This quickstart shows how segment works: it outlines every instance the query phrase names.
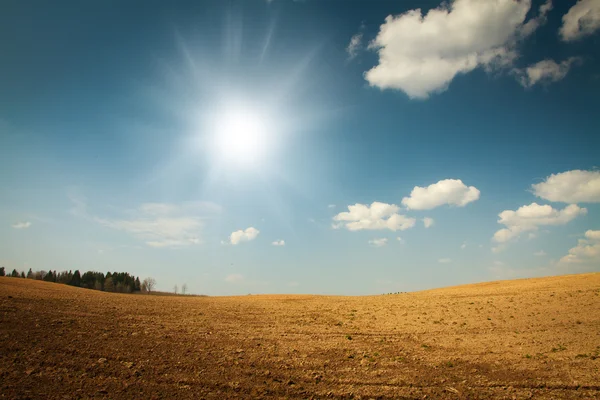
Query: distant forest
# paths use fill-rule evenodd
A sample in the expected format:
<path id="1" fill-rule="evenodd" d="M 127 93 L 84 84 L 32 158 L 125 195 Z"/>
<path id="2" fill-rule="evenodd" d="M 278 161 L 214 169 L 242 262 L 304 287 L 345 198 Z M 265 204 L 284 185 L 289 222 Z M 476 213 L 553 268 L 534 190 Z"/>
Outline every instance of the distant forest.
<path id="1" fill-rule="evenodd" d="M 123 293 L 144 292 L 149 292 L 153 291 L 156 284 L 155 278 L 147 278 L 140 282 L 140 279 L 126 272 L 108 272 L 105 274 L 101 272 L 88 271 L 81 274 L 79 270 L 58 272 L 56 271 L 34 271 L 30 268 L 26 275 L 23 271 L 19 273 L 15 268 L 11 273 L 7 275 L 4 267 L 0 267 L 0 276 L 7 276 L 11 277 L 32 279 L 65 284 L 73 286 L 102 291 Z"/>

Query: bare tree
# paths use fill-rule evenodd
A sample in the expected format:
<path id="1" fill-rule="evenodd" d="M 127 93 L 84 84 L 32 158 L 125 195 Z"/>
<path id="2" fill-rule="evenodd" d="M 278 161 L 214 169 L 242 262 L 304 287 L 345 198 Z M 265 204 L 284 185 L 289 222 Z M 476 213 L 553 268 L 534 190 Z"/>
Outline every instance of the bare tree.
<path id="1" fill-rule="evenodd" d="M 150 277 L 146 278 L 145 278 L 143 282 L 141 287 L 143 292 L 152 292 L 154 289 L 156 284 L 156 280 L 154 278 Z"/>
<path id="2" fill-rule="evenodd" d="M 181 288 L 181 292 L 184 296 L 186 293 L 188 288 L 186 283 L 184 283 Z"/>
<path id="3" fill-rule="evenodd" d="M 174 294 L 178 294 L 178 287 L 179 286 L 175 285 L 173 291 L 174 289 Z"/>

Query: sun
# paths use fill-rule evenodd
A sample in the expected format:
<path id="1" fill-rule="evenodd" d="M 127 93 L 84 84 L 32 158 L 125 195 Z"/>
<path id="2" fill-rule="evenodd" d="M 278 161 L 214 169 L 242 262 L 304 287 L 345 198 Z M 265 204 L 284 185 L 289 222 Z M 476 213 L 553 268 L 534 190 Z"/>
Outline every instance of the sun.
<path id="1" fill-rule="evenodd" d="M 233 108 L 218 114 L 215 120 L 213 132 L 213 150 L 220 159 L 230 164 L 241 166 L 249 166 L 258 164 L 266 155 L 269 145 L 270 128 L 268 118 L 256 111 L 248 108 Z"/>

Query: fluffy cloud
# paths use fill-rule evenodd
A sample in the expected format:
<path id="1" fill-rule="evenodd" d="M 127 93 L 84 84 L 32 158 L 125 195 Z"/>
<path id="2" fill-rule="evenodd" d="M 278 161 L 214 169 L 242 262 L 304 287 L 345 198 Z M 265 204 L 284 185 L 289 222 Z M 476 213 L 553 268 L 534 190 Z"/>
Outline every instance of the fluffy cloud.
<path id="1" fill-rule="evenodd" d="M 388 229 L 393 231 L 411 229 L 415 224 L 417 219 L 398 214 L 399 209 L 398 205 L 374 202 L 370 205 L 358 204 L 348 206 L 349 211 L 340 213 L 332 218 L 339 224 L 334 224 L 334 227 L 345 226 L 349 231 L 370 230 L 379 230 Z"/>
<path id="2" fill-rule="evenodd" d="M 376 239 L 373 239 L 368 241 L 369 244 L 374 247 L 382 247 L 386 245 L 388 243 L 388 239 L 386 238 L 380 238 Z"/>
<path id="3" fill-rule="evenodd" d="M 353 35 L 346 49 L 346 51 L 348 54 L 350 60 L 355 58 L 357 55 L 362 45 L 362 39 L 363 35 L 362 33 L 358 33 L 354 35 Z"/>
<path id="4" fill-rule="evenodd" d="M 498 243 L 505 243 L 519 236 L 522 232 L 538 230 L 540 226 L 555 225 L 564 225 L 579 216 L 587 214 L 587 209 L 581 208 L 574 204 L 568 206 L 561 210 L 554 209 L 549 205 L 538 205 L 536 202 L 531 204 L 521 207 L 515 211 L 509 210 L 502 211 L 499 215 L 498 223 L 505 225 L 507 227 L 497 231 L 493 236 L 493 240 Z"/>
<path id="5" fill-rule="evenodd" d="M 576 57 L 572 57 L 563 61 L 559 64 L 554 61 L 549 59 L 541 61 L 524 69 L 515 69 L 514 71 L 520 84 L 525 87 L 530 87 L 538 83 L 548 83 L 560 81 L 567 75 L 572 65 L 581 62 L 580 58 Z"/>
<path id="6" fill-rule="evenodd" d="M 27 222 L 29 221 L 25 222 L 18 222 L 14 224 L 10 225 L 15 229 L 26 229 L 30 227 L 31 226 L 31 222 Z"/>
<path id="7" fill-rule="evenodd" d="M 580 39 L 593 33 L 600 28 L 600 0 L 580 0 L 562 17 L 562 25 L 559 31 L 560 36 L 563 41 L 572 41 Z"/>
<path id="8" fill-rule="evenodd" d="M 462 207 L 471 202 L 478 200 L 480 196 L 480 191 L 476 188 L 472 186 L 468 187 L 459 179 L 446 179 L 430 185 L 427 187 L 414 187 L 409 197 L 402 198 L 402 204 L 409 209 L 418 210 L 428 210 L 445 204 Z"/>
<path id="9" fill-rule="evenodd" d="M 255 239 L 258 235 L 261 232 L 254 227 L 250 227 L 244 230 L 239 230 L 231 233 L 229 240 L 232 245 L 236 245 L 242 242 L 251 241 Z"/>
<path id="10" fill-rule="evenodd" d="M 540 7 L 537 17 L 524 22 L 531 6 L 531 0 L 456 0 L 442 3 L 438 8 L 431 9 L 424 16 L 420 9 L 411 10 L 399 15 L 386 17 L 376 38 L 370 43 L 369 48 L 378 52 L 379 64 L 364 74 L 370 85 L 384 89 L 396 89 L 404 91 L 410 98 L 426 98 L 433 93 L 444 91 L 457 75 L 467 73 L 481 66 L 490 69 L 494 67 L 509 66 L 517 56 L 515 49 L 517 41 L 532 33 L 546 20 L 546 13 L 552 8 L 549 0 Z"/>
<path id="11" fill-rule="evenodd" d="M 285 241 L 283 240 L 277 240 L 270 243 L 274 246 L 285 246 Z"/>
<path id="12" fill-rule="evenodd" d="M 464 250 L 467 246 L 466 242 L 465 242 L 460 246 L 461 250 Z"/>
<path id="13" fill-rule="evenodd" d="M 434 219 L 432 218 L 426 217 L 422 219 L 423 223 L 425 228 L 428 228 L 434 225 Z"/>
<path id="14" fill-rule="evenodd" d="M 593 171 L 573 170 L 562 173 L 550 175 L 544 182 L 532 185 L 533 193 L 537 196 L 546 200 L 555 202 L 576 203 L 596 203 L 600 202 L 600 171 Z"/>
<path id="15" fill-rule="evenodd" d="M 442 259 L 438 259 L 438 263 L 450 263 L 453 261 L 449 258 L 440 258 Z"/>
<path id="16" fill-rule="evenodd" d="M 595 231 L 591 230 L 585 231 L 585 239 L 579 239 L 577 246 L 569 250 L 569 254 L 560 259 L 560 263 L 588 263 L 598 265 L 600 265 L 600 230 Z"/>
<path id="17" fill-rule="evenodd" d="M 245 278 L 240 274 L 230 274 L 225 277 L 225 281 L 231 283 L 242 281 Z"/>

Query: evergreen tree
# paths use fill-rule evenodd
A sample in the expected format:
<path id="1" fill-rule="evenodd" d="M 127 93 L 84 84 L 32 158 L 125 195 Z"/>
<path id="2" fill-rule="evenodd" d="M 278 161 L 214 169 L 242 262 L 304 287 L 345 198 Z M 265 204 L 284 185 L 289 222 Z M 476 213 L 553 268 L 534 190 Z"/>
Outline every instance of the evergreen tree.
<path id="1" fill-rule="evenodd" d="M 79 287 L 80 285 L 81 287 L 81 276 L 79 270 L 75 270 L 75 271 L 70 282 L 70 285 Z"/>
<path id="2" fill-rule="evenodd" d="M 0 267 L 0 276 L 5 276 L 5 267 Z"/>
<path id="3" fill-rule="evenodd" d="M 21 271 L 20 277 L 23 278 L 25 278 L 26 277 L 24 271 Z"/>
<path id="4" fill-rule="evenodd" d="M 15 270 L 17 269 L 13 269 L 12 274 L 11 272 L 11 277 L 19 277 L 19 275 L 17 271 Z"/>
<path id="5" fill-rule="evenodd" d="M 54 280 L 52 271 L 50 269 L 45 275 L 43 278 L 44 281 L 52 282 Z"/>
<path id="6" fill-rule="evenodd" d="M 33 273 L 31 267 L 28 272 L 26 277 L 29 279 L 33 279 Z"/>

